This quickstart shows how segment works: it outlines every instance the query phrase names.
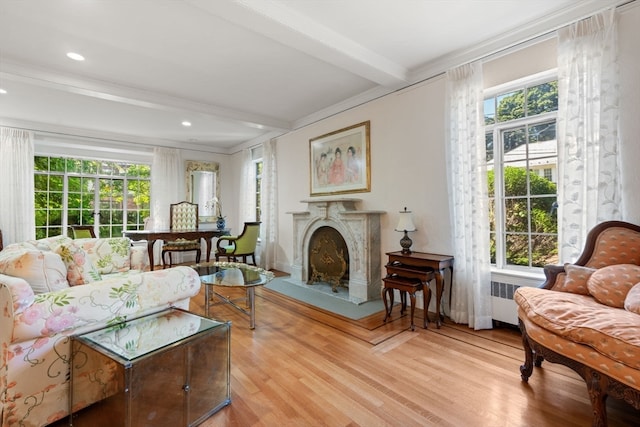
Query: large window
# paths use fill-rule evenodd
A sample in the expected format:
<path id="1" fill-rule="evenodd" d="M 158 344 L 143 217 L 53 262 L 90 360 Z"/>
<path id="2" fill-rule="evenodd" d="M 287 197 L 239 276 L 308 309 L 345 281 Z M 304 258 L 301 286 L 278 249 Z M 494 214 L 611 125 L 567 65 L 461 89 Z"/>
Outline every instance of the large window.
<path id="1" fill-rule="evenodd" d="M 150 166 L 107 161 L 99 161 L 57 157 L 36 156 L 35 161 L 35 199 L 36 239 L 65 234 L 69 225 L 93 225 L 97 223 L 100 237 L 120 237 L 124 229 L 143 229 L 144 219 L 149 216 L 150 196 Z"/>
<path id="2" fill-rule="evenodd" d="M 487 97 L 484 102 L 490 209 L 491 254 L 492 262 L 499 268 L 539 267 L 557 262 L 557 147 L 556 134 L 557 98 L 557 80 L 522 82 L 517 86 L 499 90 Z"/>

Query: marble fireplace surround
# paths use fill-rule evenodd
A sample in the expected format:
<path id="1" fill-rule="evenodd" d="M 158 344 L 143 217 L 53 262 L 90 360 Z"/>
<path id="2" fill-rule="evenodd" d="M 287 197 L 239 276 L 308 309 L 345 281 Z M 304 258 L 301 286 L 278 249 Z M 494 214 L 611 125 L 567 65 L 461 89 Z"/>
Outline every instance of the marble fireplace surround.
<path id="1" fill-rule="evenodd" d="M 309 210 L 297 212 L 286 212 L 293 215 L 293 263 L 291 267 L 291 279 L 295 282 L 306 283 L 310 276 L 309 267 L 309 252 L 310 240 L 315 231 L 321 227 L 331 227 L 338 231 L 345 241 L 349 255 L 349 301 L 358 304 L 380 298 L 381 276 L 380 216 L 386 211 L 372 211 L 358 210 L 356 206 L 362 199 L 350 198 L 319 198 L 300 201 L 307 204 Z"/>

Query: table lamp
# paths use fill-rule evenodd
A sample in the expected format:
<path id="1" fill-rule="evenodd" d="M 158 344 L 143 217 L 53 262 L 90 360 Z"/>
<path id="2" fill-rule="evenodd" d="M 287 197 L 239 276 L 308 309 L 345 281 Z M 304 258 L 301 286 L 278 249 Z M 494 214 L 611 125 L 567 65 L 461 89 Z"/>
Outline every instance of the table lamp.
<path id="1" fill-rule="evenodd" d="M 400 241 L 400 246 L 401 244 L 403 254 L 410 254 L 411 252 L 410 248 L 412 244 L 412 241 L 409 237 L 407 233 L 410 231 L 416 231 L 416 227 L 413 223 L 411 211 L 407 211 L 407 209 L 405 206 L 404 211 L 399 212 L 400 215 L 398 225 L 394 230 L 404 232 L 404 235 Z"/>

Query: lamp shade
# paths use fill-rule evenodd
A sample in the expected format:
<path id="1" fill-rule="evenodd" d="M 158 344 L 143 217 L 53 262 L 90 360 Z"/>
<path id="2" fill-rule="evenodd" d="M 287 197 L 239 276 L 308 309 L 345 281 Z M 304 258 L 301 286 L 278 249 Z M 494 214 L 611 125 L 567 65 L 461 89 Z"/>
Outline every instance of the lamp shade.
<path id="1" fill-rule="evenodd" d="M 416 231 L 416 228 L 413 222 L 411 211 L 407 211 L 405 206 L 404 211 L 399 211 L 399 220 L 398 224 L 395 229 L 397 231 Z"/>

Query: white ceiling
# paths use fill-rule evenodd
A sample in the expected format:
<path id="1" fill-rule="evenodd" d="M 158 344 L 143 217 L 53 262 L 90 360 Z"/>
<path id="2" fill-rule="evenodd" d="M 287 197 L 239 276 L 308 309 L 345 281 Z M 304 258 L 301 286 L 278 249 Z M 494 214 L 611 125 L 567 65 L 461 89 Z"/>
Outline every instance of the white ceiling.
<path id="1" fill-rule="evenodd" d="M 58 133 L 100 137 L 217 152 L 230 152 L 304 125 L 445 71 L 445 70 L 531 38 L 621 1 L 611 0 L 165 0 L 0 0 L 0 87 L 8 92 L 0 96 L 0 124 Z M 70 50 L 85 55 L 85 62 L 74 62 L 65 56 Z M 192 122 L 191 128 L 180 126 L 183 119 Z"/>

